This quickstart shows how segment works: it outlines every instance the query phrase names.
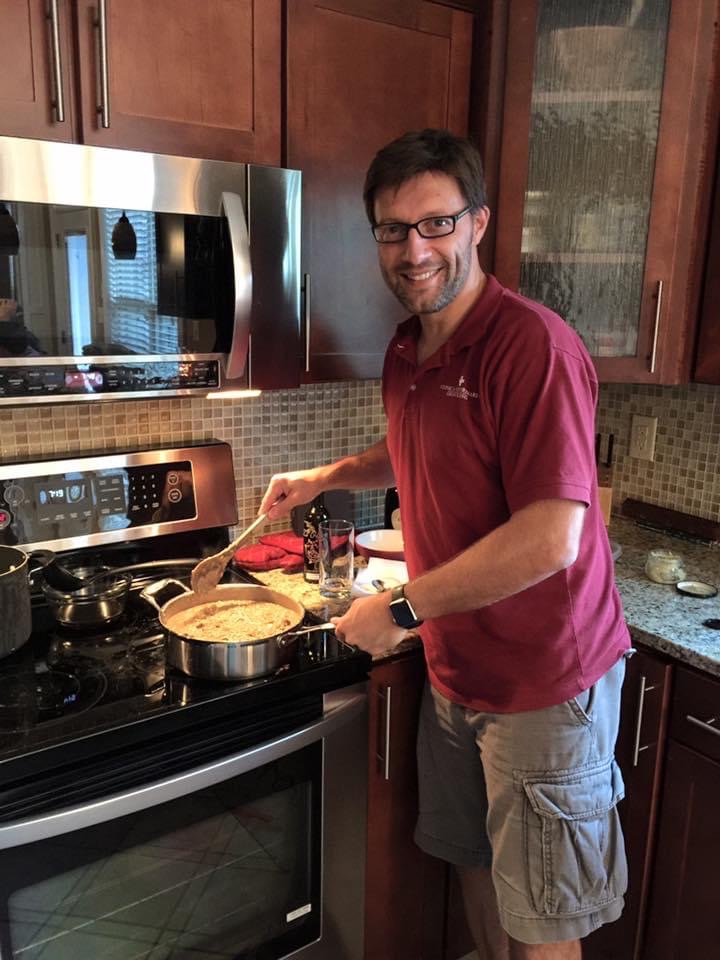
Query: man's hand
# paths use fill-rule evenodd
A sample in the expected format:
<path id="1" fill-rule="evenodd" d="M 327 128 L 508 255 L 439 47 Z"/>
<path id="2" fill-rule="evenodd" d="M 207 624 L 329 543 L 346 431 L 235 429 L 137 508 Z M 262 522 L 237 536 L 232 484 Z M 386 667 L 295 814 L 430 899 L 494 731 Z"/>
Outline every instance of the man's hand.
<path id="1" fill-rule="evenodd" d="M 389 590 L 379 595 L 355 600 L 344 616 L 331 619 L 336 625 L 336 632 L 339 638 L 374 655 L 379 655 L 391 650 L 407 635 L 407 631 L 395 624 L 390 613 L 389 606 L 391 595 Z"/>
<path id="2" fill-rule="evenodd" d="M 270 521 L 278 520 L 288 515 L 294 507 L 308 503 L 324 490 L 318 469 L 310 469 L 280 474 L 272 476 L 259 508 L 259 514 L 267 513 Z"/>

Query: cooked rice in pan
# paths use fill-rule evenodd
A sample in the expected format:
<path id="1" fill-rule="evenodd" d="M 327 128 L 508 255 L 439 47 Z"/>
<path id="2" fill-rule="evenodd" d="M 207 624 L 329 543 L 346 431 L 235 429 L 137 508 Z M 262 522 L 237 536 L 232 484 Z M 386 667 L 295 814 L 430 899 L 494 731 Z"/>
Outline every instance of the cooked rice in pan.
<path id="1" fill-rule="evenodd" d="M 297 624 L 299 618 L 296 613 L 274 602 L 235 599 L 203 603 L 171 615 L 166 622 L 167 628 L 181 636 L 206 641 L 245 642 L 267 638 L 283 632 Z"/>

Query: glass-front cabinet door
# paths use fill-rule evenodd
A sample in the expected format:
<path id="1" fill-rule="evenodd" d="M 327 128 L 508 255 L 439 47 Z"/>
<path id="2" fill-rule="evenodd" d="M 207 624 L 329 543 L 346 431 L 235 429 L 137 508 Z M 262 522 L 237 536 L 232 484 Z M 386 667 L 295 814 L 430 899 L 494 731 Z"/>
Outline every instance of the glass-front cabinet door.
<path id="1" fill-rule="evenodd" d="M 710 94 L 713 3 L 685 4 L 666 0 L 510 0 L 503 136 L 499 176 L 496 272 L 501 281 L 555 310 L 578 332 L 595 359 L 601 379 L 675 383 L 684 378 L 691 347 L 691 305 L 687 282 L 702 196 L 703 114 L 697 115 Z"/>

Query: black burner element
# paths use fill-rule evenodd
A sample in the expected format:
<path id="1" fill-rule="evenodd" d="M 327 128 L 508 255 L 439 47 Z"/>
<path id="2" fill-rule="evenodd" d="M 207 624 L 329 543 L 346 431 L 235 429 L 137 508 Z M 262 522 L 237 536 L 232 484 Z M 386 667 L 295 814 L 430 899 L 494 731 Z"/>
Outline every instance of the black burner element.
<path id="1" fill-rule="evenodd" d="M 107 685 L 105 678 L 98 671 L 85 671 L 81 678 L 65 670 L 49 670 L 40 668 L 35 672 L 12 672 L 0 677 L 0 732 L 23 730 L 84 712 L 96 704 L 102 697 Z"/>

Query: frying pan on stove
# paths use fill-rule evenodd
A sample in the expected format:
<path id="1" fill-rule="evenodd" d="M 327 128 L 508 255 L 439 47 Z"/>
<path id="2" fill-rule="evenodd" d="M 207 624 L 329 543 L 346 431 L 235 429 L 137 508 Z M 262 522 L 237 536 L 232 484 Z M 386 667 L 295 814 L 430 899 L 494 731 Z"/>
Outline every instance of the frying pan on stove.
<path id="1" fill-rule="evenodd" d="M 167 635 L 166 663 L 192 677 L 217 680 L 249 679 L 271 674 L 291 660 L 297 649 L 299 635 L 318 630 L 334 630 L 334 624 L 328 623 L 302 628 L 305 610 L 301 603 L 282 593 L 265 586 L 249 584 L 222 584 L 201 595 L 194 593 L 178 580 L 166 579 L 150 585 L 139 595 L 159 611 L 159 620 Z M 200 605 L 223 600 L 256 601 L 275 603 L 287 609 L 289 621 L 288 630 L 260 639 L 252 639 L 240 636 L 220 641 L 200 640 L 178 633 L 167 625 L 174 615 Z"/>

